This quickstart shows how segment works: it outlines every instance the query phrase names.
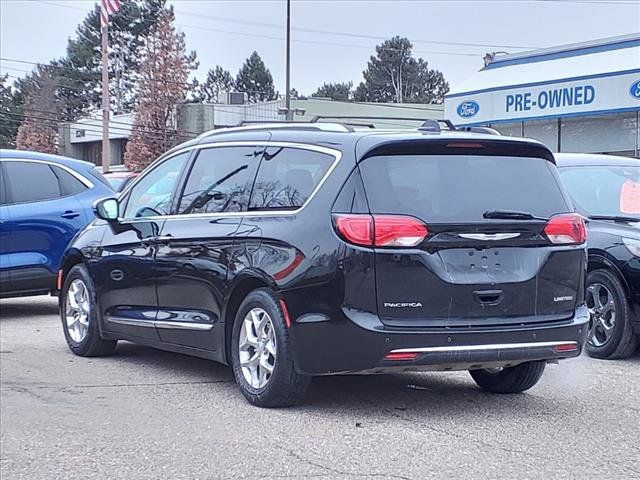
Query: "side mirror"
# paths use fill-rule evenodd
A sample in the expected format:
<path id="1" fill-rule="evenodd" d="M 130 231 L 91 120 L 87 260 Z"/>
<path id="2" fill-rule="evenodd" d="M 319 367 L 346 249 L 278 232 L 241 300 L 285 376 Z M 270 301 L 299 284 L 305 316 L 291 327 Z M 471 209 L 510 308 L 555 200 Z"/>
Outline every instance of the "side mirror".
<path id="1" fill-rule="evenodd" d="M 113 198 L 106 198 L 97 201 L 93 207 L 94 212 L 97 218 L 104 220 L 108 222 L 113 222 L 117 221 L 118 217 L 119 209 L 119 205 L 117 199 Z"/>

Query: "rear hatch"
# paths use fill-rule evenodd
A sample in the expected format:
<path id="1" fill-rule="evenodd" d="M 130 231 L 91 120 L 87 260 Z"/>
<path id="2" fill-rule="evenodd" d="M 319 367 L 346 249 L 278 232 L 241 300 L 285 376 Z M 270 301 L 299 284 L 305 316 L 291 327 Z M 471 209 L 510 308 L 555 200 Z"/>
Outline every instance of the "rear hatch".
<path id="1" fill-rule="evenodd" d="M 360 162 L 359 166 L 370 210 L 370 226 L 375 255 L 375 270 L 378 313 L 385 325 L 402 327 L 482 327 L 556 321 L 572 317 L 578 301 L 582 301 L 581 285 L 584 280 L 584 223 L 579 216 L 569 213 L 572 209 L 560 186 L 556 169 L 551 157 L 533 156 L 542 150 L 515 149 L 518 156 L 511 156 L 507 142 L 499 148 L 479 143 L 458 142 L 440 145 L 437 149 L 404 148 L 402 144 L 375 152 Z"/>

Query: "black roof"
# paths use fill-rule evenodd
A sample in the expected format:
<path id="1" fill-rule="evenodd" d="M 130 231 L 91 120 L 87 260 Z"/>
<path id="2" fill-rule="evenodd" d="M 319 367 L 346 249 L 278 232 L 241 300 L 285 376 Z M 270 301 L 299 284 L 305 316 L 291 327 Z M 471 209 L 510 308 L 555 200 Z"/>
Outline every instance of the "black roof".
<path id="1" fill-rule="evenodd" d="M 314 123 L 293 123 L 263 124 L 217 129 L 206 132 L 195 138 L 173 148 L 162 157 L 191 146 L 240 141 L 264 141 L 302 143 L 336 148 L 344 151 L 356 152 L 357 158 L 364 158 L 368 153 L 396 145 L 424 145 L 428 143 L 433 146 L 443 146 L 451 142 L 461 141 L 468 142 L 478 141 L 491 147 L 496 154 L 523 156 L 538 156 L 554 161 L 551 151 L 543 144 L 536 140 L 460 130 L 443 129 L 439 131 L 418 128 L 394 129 L 359 128 L 349 124 L 322 122 Z M 467 149 L 468 154 L 481 154 L 487 151 Z"/>

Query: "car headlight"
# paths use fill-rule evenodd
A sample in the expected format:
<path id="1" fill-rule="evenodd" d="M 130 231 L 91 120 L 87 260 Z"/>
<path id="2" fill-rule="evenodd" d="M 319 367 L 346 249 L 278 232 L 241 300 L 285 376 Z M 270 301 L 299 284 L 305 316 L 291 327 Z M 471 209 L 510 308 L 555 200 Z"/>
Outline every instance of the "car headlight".
<path id="1" fill-rule="evenodd" d="M 623 237 L 622 239 L 624 244 L 631 254 L 635 256 L 640 258 L 640 240 L 637 240 Z"/>

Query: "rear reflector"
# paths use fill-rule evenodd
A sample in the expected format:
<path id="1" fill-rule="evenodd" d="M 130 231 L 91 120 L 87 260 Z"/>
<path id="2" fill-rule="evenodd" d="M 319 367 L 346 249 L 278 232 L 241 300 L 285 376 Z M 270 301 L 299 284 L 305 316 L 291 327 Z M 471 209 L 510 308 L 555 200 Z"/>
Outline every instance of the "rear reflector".
<path id="1" fill-rule="evenodd" d="M 586 240 L 586 229 L 584 220 L 579 214 L 561 214 L 553 217 L 549 220 L 544 229 L 544 233 L 553 244 L 583 244 Z"/>
<path id="2" fill-rule="evenodd" d="M 61 290 L 62 289 L 63 277 L 63 271 L 61 268 L 58 272 L 57 277 L 57 290 Z"/>
<path id="3" fill-rule="evenodd" d="M 379 215 L 355 214 L 353 215 L 335 215 L 334 220 L 337 231 L 344 239 L 355 245 L 385 247 L 412 247 L 421 243 L 428 235 L 428 230 L 425 224 L 413 217 L 400 215 Z"/>
<path id="4" fill-rule="evenodd" d="M 291 322 L 288 309 L 285 302 L 284 303 L 284 299 L 280 299 L 279 302 L 281 307 L 285 322 L 286 327 L 290 329 L 291 323 Z"/>
<path id="5" fill-rule="evenodd" d="M 558 353 L 570 352 L 577 351 L 579 346 L 575 343 L 569 343 L 565 344 L 555 345 L 554 350 Z"/>
<path id="6" fill-rule="evenodd" d="M 384 356 L 384 360 L 393 361 L 407 361 L 416 359 L 420 354 L 416 352 L 391 352 Z"/>

